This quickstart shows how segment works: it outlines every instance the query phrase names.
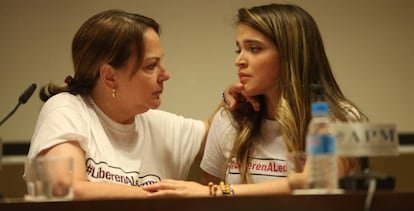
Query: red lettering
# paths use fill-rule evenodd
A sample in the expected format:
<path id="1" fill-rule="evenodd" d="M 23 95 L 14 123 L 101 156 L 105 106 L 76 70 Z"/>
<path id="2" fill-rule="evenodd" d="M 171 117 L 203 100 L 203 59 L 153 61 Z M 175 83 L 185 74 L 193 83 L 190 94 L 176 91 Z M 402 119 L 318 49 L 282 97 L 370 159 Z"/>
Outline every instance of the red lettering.
<path id="1" fill-rule="evenodd" d="M 268 165 L 267 170 L 268 171 L 273 172 L 273 166 L 271 161 Z"/>
<path id="2" fill-rule="evenodd" d="M 239 167 L 236 161 L 232 160 L 231 165 L 231 169 L 238 169 Z"/>
<path id="3" fill-rule="evenodd" d="M 278 172 L 282 172 L 283 170 L 283 166 L 282 165 L 278 165 Z"/>
<path id="4" fill-rule="evenodd" d="M 256 165 L 254 162 L 253 164 L 249 165 L 251 166 L 250 169 L 254 169 Z"/>

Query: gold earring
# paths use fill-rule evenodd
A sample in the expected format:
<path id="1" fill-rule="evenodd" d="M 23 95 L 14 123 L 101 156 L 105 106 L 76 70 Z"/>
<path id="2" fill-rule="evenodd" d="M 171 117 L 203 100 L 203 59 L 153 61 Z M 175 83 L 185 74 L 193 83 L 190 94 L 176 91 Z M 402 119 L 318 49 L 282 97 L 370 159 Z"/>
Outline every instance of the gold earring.
<path id="1" fill-rule="evenodd" d="M 116 96 L 116 90 L 114 89 L 112 89 L 112 96 L 114 100 Z"/>

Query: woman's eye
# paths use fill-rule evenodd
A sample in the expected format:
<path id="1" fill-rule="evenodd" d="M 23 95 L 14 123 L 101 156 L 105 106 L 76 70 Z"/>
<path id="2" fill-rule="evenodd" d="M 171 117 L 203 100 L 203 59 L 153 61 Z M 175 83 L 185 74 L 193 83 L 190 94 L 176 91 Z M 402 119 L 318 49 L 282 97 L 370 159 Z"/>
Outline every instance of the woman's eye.
<path id="1" fill-rule="evenodd" d="M 262 49 L 256 46 L 251 46 L 250 49 L 250 51 L 255 53 L 260 51 Z"/>
<path id="2" fill-rule="evenodd" d="M 148 65 L 147 68 L 151 70 L 155 69 L 157 66 L 156 64 L 151 64 L 153 65 Z"/>
<path id="3" fill-rule="evenodd" d="M 257 53 L 261 51 L 261 48 L 257 46 L 248 46 L 250 47 L 246 47 L 246 51 L 252 52 L 253 53 Z M 236 49 L 235 52 L 236 54 L 240 54 L 242 50 L 239 48 L 240 49 Z"/>

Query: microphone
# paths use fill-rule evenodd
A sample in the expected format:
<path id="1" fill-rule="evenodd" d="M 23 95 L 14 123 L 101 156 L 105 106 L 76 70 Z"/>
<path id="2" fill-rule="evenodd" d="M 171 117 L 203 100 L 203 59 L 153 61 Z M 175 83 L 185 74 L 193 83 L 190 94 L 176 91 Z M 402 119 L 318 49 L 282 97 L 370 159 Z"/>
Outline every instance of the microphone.
<path id="1" fill-rule="evenodd" d="M 35 90 L 37 86 L 35 85 L 37 84 L 32 83 L 20 96 L 18 100 L 20 104 L 25 104 L 31 96 Z"/>
<path id="2" fill-rule="evenodd" d="M 25 104 L 32 95 L 34 92 L 37 86 L 35 83 L 32 83 L 20 96 L 18 99 L 18 103 L 12 111 L 0 122 L 0 126 L 10 117 L 12 116 L 21 104 Z"/>

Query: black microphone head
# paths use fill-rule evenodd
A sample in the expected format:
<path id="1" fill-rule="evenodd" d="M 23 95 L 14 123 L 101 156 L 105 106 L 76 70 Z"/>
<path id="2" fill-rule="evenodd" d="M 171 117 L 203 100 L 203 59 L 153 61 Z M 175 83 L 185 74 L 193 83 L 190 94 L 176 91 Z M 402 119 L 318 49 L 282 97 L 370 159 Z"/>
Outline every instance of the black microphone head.
<path id="1" fill-rule="evenodd" d="M 35 90 L 37 86 L 35 83 L 32 83 L 20 96 L 18 100 L 20 104 L 25 104 L 31 96 Z"/>

